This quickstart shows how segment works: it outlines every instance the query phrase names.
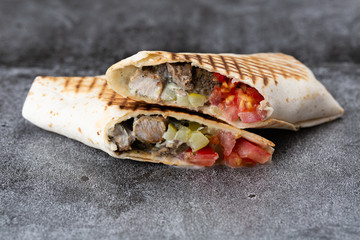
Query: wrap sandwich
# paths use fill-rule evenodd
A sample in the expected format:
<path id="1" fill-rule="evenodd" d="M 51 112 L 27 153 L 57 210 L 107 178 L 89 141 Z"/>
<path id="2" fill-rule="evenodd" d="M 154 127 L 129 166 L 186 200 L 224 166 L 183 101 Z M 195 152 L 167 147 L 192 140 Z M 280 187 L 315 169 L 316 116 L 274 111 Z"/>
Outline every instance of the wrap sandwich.
<path id="1" fill-rule="evenodd" d="M 110 87 L 123 96 L 149 103 L 180 107 L 195 110 L 213 116 L 239 128 L 279 128 L 295 130 L 301 127 L 308 127 L 330 121 L 341 116 L 344 112 L 341 107 L 326 89 L 306 66 L 291 56 L 279 53 L 263 53 L 247 55 L 231 54 L 214 54 L 174 53 L 158 51 L 142 51 L 113 65 L 107 70 L 106 75 Z"/>
<path id="2" fill-rule="evenodd" d="M 180 166 L 211 166 L 217 163 L 223 163 L 233 167 L 263 163 L 270 161 L 273 153 L 273 143 L 259 136 L 212 119 L 207 119 L 190 111 L 157 105 L 152 105 L 122 97 L 108 87 L 107 82 L 104 76 L 97 77 L 38 77 L 34 80 L 23 107 L 23 116 L 32 123 L 46 130 L 58 133 L 81 142 L 92 147 L 100 149 L 117 158 L 130 159 L 147 162 L 161 163 Z"/>

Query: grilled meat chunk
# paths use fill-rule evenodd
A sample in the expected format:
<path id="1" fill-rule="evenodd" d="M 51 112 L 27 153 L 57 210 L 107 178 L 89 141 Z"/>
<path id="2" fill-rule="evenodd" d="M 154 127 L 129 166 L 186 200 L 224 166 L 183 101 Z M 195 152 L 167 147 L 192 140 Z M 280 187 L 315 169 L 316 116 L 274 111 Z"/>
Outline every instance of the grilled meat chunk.
<path id="1" fill-rule="evenodd" d="M 154 73 L 155 74 L 159 75 L 160 79 L 161 77 L 163 82 L 170 81 L 172 76 L 170 74 L 168 71 L 167 64 L 163 63 L 165 64 L 161 64 L 153 66 L 146 66 L 142 67 L 142 70 L 145 71 L 150 71 Z"/>
<path id="2" fill-rule="evenodd" d="M 195 86 L 194 87 L 193 92 L 201 94 L 208 97 L 211 93 L 216 85 L 221 84 L 215 79 L 214 78 L 213 73 L 206 70 L 200 68 L 194 67 L 193 70 L 193 81 Z"/>
<path id="3" fill-rule="evenodd" d="M 163 134 L 165 133 L 167 124 L 166 123 L 166 119 L 161 116 L 143 116 L 133 121 L 133 132 L 137 139 L 143 142 L 150 143 L 155 143 L 161 141 L 162 139 Z"/>
<path id="4" fill-rule="evenodd" d="M 125 127 L 121 124 L 116 124 L 114 128 L 110 130 L 108 135 L 113 141 L 117 146 L 119 151 L 122 151 L 131 150 L 131 144 L 135 141 L 135 137 L 131 134 L 131 130 Z"/>
<path id="5" fill-rule="evenodd" d="M 166 63 L 168 72 L 171 77 L 172 81 L 182 88 L 183 89 L 187 91 L 191 91 L 194 87 L 192 76 L 192 68 L 191 64 L 187 63 L 184 63 L 172 64 Z"/>
<path id="6" fill-rule="evenodd" d="M 197 67 L 193 67 L 188 63 L 166 63 L 154 66 L 146 66 L 141 69 L 138 69 L 130 79 L 129 85 L 131 92 L 157 100 L 159 100 L 164 87 L 168 82 L 173 82 L 183 90 L 189 93 L 198 93 L 203 95 L 209 97 L 215 86 L 221 83 L 214 77 L 212 72 Z"/>
<path id="7" fill-rule="evenodd" d="M 162 91 L 163 87 L 162 77 L 154 71 L 148 70 L 144 70 L 138 69 L 135 73 L 130 79 L 129 84 L 130 91 L 137 94 L 148 97 L 152 99 L 159 99 Z"/>
<path id="8" fill-rule="evenodd" d="M 158 149 L 158 151 L 157 151 L 160 156 L 164 156 L 169 155 L 176 156 L 185 151 L 190 147 L 185 143 L 177 140 L 174 140 L 170 142 L 164 142 L 156 145 L 156 146 Z"/>

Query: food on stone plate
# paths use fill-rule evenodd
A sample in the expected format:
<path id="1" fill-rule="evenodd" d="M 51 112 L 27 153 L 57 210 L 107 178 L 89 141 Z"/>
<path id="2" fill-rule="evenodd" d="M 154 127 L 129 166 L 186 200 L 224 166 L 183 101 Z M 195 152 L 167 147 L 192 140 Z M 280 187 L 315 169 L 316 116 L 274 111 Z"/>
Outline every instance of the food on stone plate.
<path id="1" fill-rule="evenodd" d="M 263 53 L 247 55 L 231 54 L 213 54 L 175 53 L 155 51 L 142 51 L 115 64 L 108 69 L 106 74 L 110 87 L 123 96 L 152 103 L 189 109 L 201 112 L 217 118 L 239 128 L 279 128 L 295 130 L 301 127 L 309 127 L 339 118 L 343 113 L 343 109 L 306 66 L 291 56 L 279 53 Z"/>
<path id="2" fill-rule="evenodd" d="M 218 121 L 214 119 L 206 119 L 205 115 L 187 110 L 157 105 L 151 105 L 122 97 L 108 87 L 106 80 L 102 75 L 98 77 L 38 77 L 34 80 L 23 107 L 23 117 L 43 129 L 58 133 L 104 151 L 117 158 L 124 158 L 147 162 L 161 163 L 180 166 L 211 166 L 217 163 L 235 167 L 263 164 L 270 161 L 273 153 L 273 143 L 257 135 Z"/>

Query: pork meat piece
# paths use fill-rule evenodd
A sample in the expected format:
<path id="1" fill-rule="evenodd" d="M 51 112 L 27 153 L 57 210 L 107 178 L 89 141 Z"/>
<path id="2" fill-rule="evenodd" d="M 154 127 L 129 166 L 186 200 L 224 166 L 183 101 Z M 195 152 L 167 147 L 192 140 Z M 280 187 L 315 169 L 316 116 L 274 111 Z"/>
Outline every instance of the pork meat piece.
<path id="1" fill-rule="evenodd" d="M 167 63 L 167 66 L 168 72 L 171 77 L 172 81 L 178 85 L 178 86 L 187 91 L 191 91 L 194 87 L 194 85 L 192 79 L 192 68 L 191 64 L 187 63 L 171 64 Z"/>
<path id="2" fill-rule="evenodd" d="M 213 73 L 203 69 L 195 67 L 193 71 L 194 85 L 195 85 L 193 91 L 193 92 L 201 94 L 207 97 L 209 97 L 215 86 L 220 83 L 214 79 L 213 74 Z"/>
<path id="3" fill-rule="evenodd" d="M 156 100 L 160 99 L 160 96 L 163 88 L 163 84 L 161 76 L 160 76 L 154 72 L 149 70 L 144 70 L 138 69 L 135 73 L 130 79 L 129 84 L 130 91 L 133 93 L 138 94 L 142 96 L 149 97 L 150 99 L 154 99 Z"/>
<path id="4" fill-rule="evenodd" d="M 142 116 L 134 121 L 133 126 L 133 132 L 137 139 L 143 142 L 150 143 L 154 143 L 158 142 L 162 140 L 162 137 L 166 130 L 166 119 L 165 119 L 161 116 Z"/>
<path id="5" fill-rule="evenodd" d="M 113 141 L 117 146 L 119 151 L 122 151 L 131 150 L 131 144 L 135 141 L 135 137 L 131 134 L 131 130 L 125 127 L 120 124 L 117 124 L 113 129 L 109 131 L 109 137 L 111 137 Z"/>

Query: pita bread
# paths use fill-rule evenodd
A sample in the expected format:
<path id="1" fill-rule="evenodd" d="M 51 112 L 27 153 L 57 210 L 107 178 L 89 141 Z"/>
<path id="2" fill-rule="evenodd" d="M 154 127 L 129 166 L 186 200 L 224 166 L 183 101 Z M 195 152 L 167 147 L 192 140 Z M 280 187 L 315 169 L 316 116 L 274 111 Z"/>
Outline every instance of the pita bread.
<path id="1" fill-rule="evenodd" d="M 241 82 L 255 88 L 264 98 L 264 104 L 261 104 L 268 114 L 264 121 L 252 123 L 244 123 L 239 120 L 233 122 L 229 121 L 220 113 L 216 112 L 209 106 L 205 106 L 193 109 L 215 117 L 239 128 L 278 128 L 296 130 L 301 127 L 309 127 L 333 120 L 341 116 L 344 111 L 341 107 L 326 89 L 315 77 L 311 71 L 303 64 L 291 56 L 279 53 L 263 53 L 247 55 L 231 54 L 208 54 L 186 53 L 174 53 L 158 51 L 142 51 L 111 66 L 107 71 L 106 75 L 109 85 L 118 93 L 123 96 L 152 103 L 171 106 L 177 106 L 176 104 L 132 94 L 129 88 L 129 80 L 136 70 L 145 66 L 152 66 L 167 63 L 189 62 L 193 66 L 224 75 L 236 82 Z"/>
<path id="2" fill-rule="evenodd" d="M 217 129 L 232 132 L 236 139 L 242 137 L 254 143 L 269 153 L 273 153 L 273 143 L 259 136 L 217 121 L 206 119 L 198 115 L 194 115 L 188 111 L 177 112 L 175 108 L 152 105 L 149 105 L 143 102 L 138 102 L 122 97 L 108 87 L 106 80 L 104 76 L 96 77 L 38 77 L 34 80 L 23 107 L 23 114 L 24 118 L 41 128 L 54 132 L 79 141 L 89 146 L 100 149 L 117 158 L 124 158 L 147 162 L 162 163 L 170 165 L 185 166 L 195 166 L 195 165 L 172 156 L 160 156 L 145 150 L 114 151 L 114 144 L 109 140 L 108 131 L 116 124 L 141 115 L 160 115 L 166 117 L 171 117 L 181 120 L 187 120 L 196 122 Z"/>

